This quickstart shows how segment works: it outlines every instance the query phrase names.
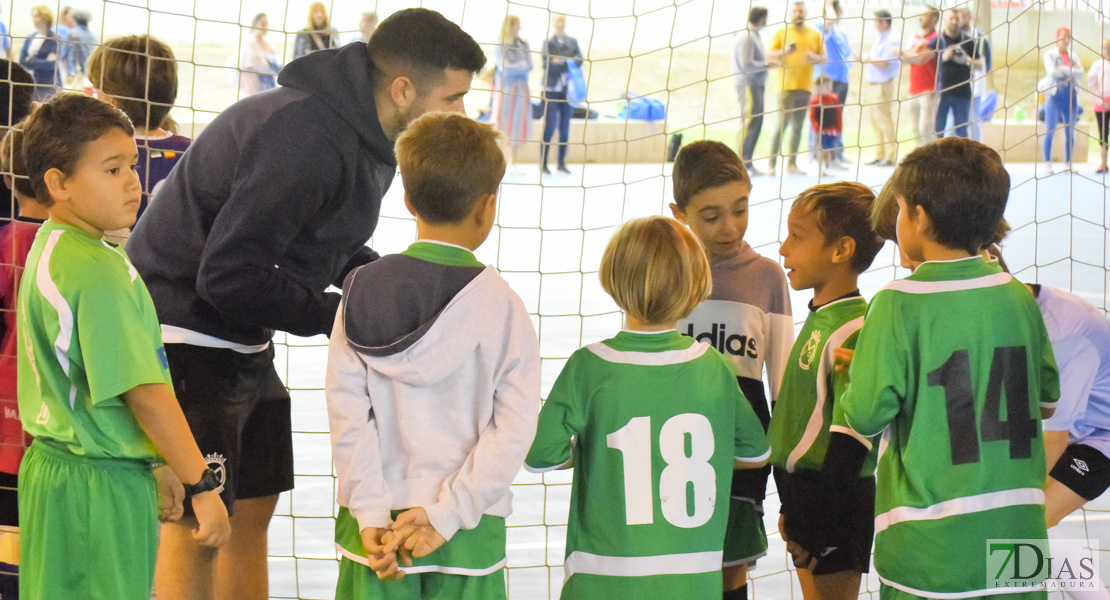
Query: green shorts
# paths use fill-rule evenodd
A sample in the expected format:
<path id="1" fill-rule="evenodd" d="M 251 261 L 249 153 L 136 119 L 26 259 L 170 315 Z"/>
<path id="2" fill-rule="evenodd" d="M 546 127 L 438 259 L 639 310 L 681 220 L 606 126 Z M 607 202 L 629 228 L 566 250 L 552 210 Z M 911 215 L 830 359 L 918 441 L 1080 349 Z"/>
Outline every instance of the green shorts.
<path id="1" fill-rule="evenodd" d="M 400 581 L 381 581 L 371 569 L 344 556 L 341 560 L 335 598 L 339 600 L 506 600 L 505 568 L 500 568 L 488 575 L 482 576 L 457 575 L 438 572 L 409 573 Z"/>
<path id="2" fill-rule="evenodd" d="M 1043 590 L 1032 591 L 997 595 L 973 597 L 962 600 L 1046 600 L 1047 596 L 1047 591 Z M 932 600 L 908 593 L 881 582 L 880 587 L 880 600 Z"/>
<path id="3" fill-rule="evenodd" d="M 762 509 L 748 501 L 731 498 L 724 547 L 723 567 L 745 565 L 753 566 L 758 558 L 766 555 L 768 547 Z"/>
<path id="4" fill-rule="evenodd" d="M 36 439 L 28 449 L 20 466 L 18 497 L 21 527 L 20 544 L 21 555 L 19 593 L 23 600 L 50 600 L 72 597 L 77 589 L 83 597 L 127 600 L 149 600 L 153 584 L 158 528 L 156 484 L 148 462 L 122 459 L 95 459 L 79 456 Z"/>

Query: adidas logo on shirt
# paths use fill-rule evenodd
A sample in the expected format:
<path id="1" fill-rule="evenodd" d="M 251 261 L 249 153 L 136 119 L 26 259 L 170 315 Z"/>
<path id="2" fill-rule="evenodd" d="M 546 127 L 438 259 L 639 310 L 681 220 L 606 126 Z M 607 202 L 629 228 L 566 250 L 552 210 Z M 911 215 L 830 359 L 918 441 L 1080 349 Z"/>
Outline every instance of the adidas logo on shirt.
<path id="1" fill-rule="evenodd" d="M 753 359 L 758 359 L 758 352 L 756 346 L 756 340 L 745 335 L 734 334 L 728 335 L 726 329 L 726 325 L 722 323 L 714 323 L 709 331 L 695 334 L 693 322 L 688 327 L 685 334 L 699 342 L 705 342 L 709 344 L 722 354 L 736 356 L 746 356 Z"/>

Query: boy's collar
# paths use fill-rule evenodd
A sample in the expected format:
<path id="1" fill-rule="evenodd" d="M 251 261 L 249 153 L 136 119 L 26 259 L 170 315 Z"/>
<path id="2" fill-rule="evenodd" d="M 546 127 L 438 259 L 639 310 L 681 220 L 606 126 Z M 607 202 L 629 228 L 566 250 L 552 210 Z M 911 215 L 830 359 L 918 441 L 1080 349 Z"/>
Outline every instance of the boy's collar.
<path id="1" fill-rule="evenodd" d="M 442 241 L 431 239 L 427 239 L 423 238 L 415 241 L 414 244 L 419 243 L 424 243 L 435 244 L 455 248 L 469 252 L 474 252 L 469 249 L 462 246 Z"/>
<path id="2" fill-rule="evenodd" d="M 811 312 L 816 312 L 823 309 L 842 302 L 858 298 L 862 298 L 859 288 L 855 290 L 836 299 L 819 306 L 814 306 L 812 300 L 808 303 L 808 307 Z"/>

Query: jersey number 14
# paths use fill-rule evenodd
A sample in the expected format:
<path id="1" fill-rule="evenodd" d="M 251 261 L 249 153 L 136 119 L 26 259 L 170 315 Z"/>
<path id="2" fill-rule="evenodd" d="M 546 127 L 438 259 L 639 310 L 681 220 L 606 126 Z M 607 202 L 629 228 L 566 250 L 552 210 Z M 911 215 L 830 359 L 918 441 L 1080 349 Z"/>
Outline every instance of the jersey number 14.
<path id="1" fill-rule="evenodd" d="M 942 366 L 928 374 L 928 385 L 943 387 L 944 393 L 952 465 L 975 463 L 980 461 L 979 430 L 984 442 L 999 441 L 1009 442 L 1010 459 L 1023 459 L 1031 457 L 1033 440 L 1037 437 L 1037 422 L 1031 415 L 1027 365 L 1027 352 L 1025 346 L 996 347 L 992 359 L 981 421 L 978 429 L 968 350 L 955 351 Z M 1002 418 L 1002 398 L 1004 390 L 1006 419 Z"/>
<path id="2" fill-rule="evenodd" d="M 669 523 L 682 528 L 698 527 L 708 522 L 713 514 L 716 503 L 716 474 L 709 462 L 714 452 L 714 437 L 711 423 L 704 415 L 693 413 L 675 415 L 664 423 L 659 433 L 658 446 L 660 455 L 667 466 L 661 471 L 658 485 L 661 513 Z M 627 525 L 653 524 L 654 506 L 651 427 L 651 417 L 633 417 L 625 426 L 606 436 L 607 446 L 622 453 L 626 520 Z M 690 436 L 690 455 L 686 453 L 686 437 Z M 688 497 L 687 490 L 691 485 L 693 494 Z"/>

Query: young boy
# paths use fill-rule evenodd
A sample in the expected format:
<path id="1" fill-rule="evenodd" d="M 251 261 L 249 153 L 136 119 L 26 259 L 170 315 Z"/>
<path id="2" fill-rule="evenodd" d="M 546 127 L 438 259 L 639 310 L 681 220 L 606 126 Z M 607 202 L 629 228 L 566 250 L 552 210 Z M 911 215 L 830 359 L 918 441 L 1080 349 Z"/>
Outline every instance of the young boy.
<path id="1" fill-rule="evenodd" d="M 854 346 L 867 306 L 858 289 L 857 277 L 869 268 L 883 243 L 871 228 L 870 217 L 874 194 L 867 186 L 852 181 L 818 185 L 800 194 L 788 215 L 788 236 L 780 248 L 791 286 L 798 290 L 813 289 L 810 311 L 791 352 L 768 433 L 772 449 L 771 461 L 781 502 L 780 531 L 795 559 L 804 597 L 810 600 L 849 599 L 857 597 L 862 574 L 868 571 L 873 530 L 875 450 L 871 441 L 844 426 L 839 402 L 847 382 L 833 370 L 833 351 Z"/>
<path id="2" fill-rule="evenodd" d="M 822 176 L 831 176 L 828 170 L 831 166 L 834 152 L 838 145 L 838 140 L 842 130 L 842 111 L 839 98 L 833 93 L 832 81 L 829 77 L 822 75 L 815 82 L 816 90 L 810 102 L 810 118 L 815 133 L 819 138 L 819 171 Z"/>
<path id="3" fill-rule="evenodd" d="M 153 581 L 158 519 L 181 516 L 181 482 L 185 482 L 199 526 L 193 537 L 207 546 L 219 546 L 229 534 L 228 515 L 218 495 L 219 477 L 206 466 L 173 394 L 154 307 L 144 284 L 123 252 L 103 242 L 104 231 L 130 226 L 139 204 L 141 189 L 133 170 L 137 157 L 131 124 L 123 113 L 95 99 L 76 94 L 59 94 L 38 109 L 27 121 L 24 137 L 24 159 L 35 200 L 44 206 L 50 218 L 40 228 L 29 254 L 19 292 L 18 381 L 19 409 L 24 429 L 35 438 L 20 465 L 18 497 L 21 525 L 20 597 L 25 600 L 71 597 L 78 590 L 87 597 L 149 599 Z M 180 482 L 162 468 L 152 475 L 151 465 L 164 459 Z"/>
<path id="4" fill-rule="evenodd" d="M 7 131 L 0 146 L 0 171 L 17 204 L 16 218 L 0 229 L 0 308 L 3 312 L 2 331 L 0 338 L 0 407 L 3 411 L 0 421 L 0 573 L 16 573 L 19 562 L 18 545 L 18 510 L 17 506 L 18 468 L 29 440 L 23 431 L 19 416 L 17 399 L 16 318 L 16 300 L 18 293 L 18 285 L 27 257 L 40 225 L 48 216 L 42 205 L 34 201 L 34 193 L 27 177 L 22 154 L 23 123 Z M 18 578 L 0 575 L 0 597 L 17 597 Z"/>
<path id="5" fill-rule="evenodd" d="M 877 472 L 875 561 L 884 598 L 990 595 L 1014 589 L 988 586 L 987 540 L 1046 539 L 1044 505 L 1045 457 L 1038 413 L 1047 417 L 1059 396 L 1058 374 L 1048 337 L 1035 300 L 1021 284 L 979 255 L 999 226 L 1009 192 L 1009 178 L 996 151 L 965 138 L 945 138 L 916 149 L 900 163 L 882 195 L 893 195 L 899 208 L 895 229 L 900 250 L 909 262 L 920 264 L 910 277 L 888 284 L 871 302 L 849 372 L 851 383 L 841 402 L 847 425 L 866 436 L 884 433 Z M 1008 595 L 1045 598 L 1044 589 Z"/>
<path id="6" fill-rule="evenodd" d="M 506 167 L 495 130 L 454 113 L 431 113 L 412 123 L 397 141 L 396 152 L 405 189 L 405 205 L 416 217 L 419 240 L 401 254 L 388 256 L 353 271 L 345 281 L 343 300 L 331 337 L 326 386 L 340 508 L 335 541 L 342 555 L 336 598 L 505 598 L 506 518 L 511 513 L 511 486 L 534 436 L 540 392 L 540 363 L 537 337 L 526 307 L 493 267 L 480 264 L 471 253 L 487 239 L 496 213 L 496 194 Z M 404 552 L 406 566 L 398 565 L 396 550 Z"/>
<path id="7" fill-rule="evenodd" d="M 678 323 L 679 331 L 699 341 L 706 341 L 731 361 L 737 373 L 737 382 L 766 431 L 770 418 L 770 404 L 775 401 L 793 338 L 793 323 L 787 282 L 781 267 L 773 260 L 759 255 L 744 239 L 748 223 L 748 201 L 752 186 L 741 159 L 727 145 L 713 141 L 698 141 L 685 146 L 676 157 L 672 177 L 675 202 L 669 206 L 675 218 L 687 225 L 704 245 L 710 264 L 713 288 L 709 297 Z M 767 480 L 771 468 L 737 471 L 733 478 L 729 524 L 726 537 L 724 570 L 726 598 L 747 598 L 746 566 L 766 553 L 766 535 L 762 519 Z M 766 368 L 767 389 L 762 376 Z"/>
<path id="8" fill-rule="evenodd" d="M 177 97 L 178 83 L 178 66 L 171 48 L 160 40 L 147 35 L 114 38 L 97 47 L 89 58 L 88 69 L 91 81 L 100 98 L 124 112 L 134 124 L 139 160 L 136 166 L 143 192 L 142 202 L 136 219 L 140 218 L 163 181 L 180 159 L 191 143 L 189 138 L 176 134 L 176 123 L 168 116 Z M 109 240 L 123 244 L 130 235 L 130 229 L 110 233 Z"/>
<path id="9" fill-rule="evenodd" d="M 610 598 L 718 598 L 722 592 L 722 550 L 729 511 L 727 502 L 733 469 L 759 469 L 770 452 L 760 423 L 734 382 L 731 364 L 708 344 L 680 334 L 676 323 L 706 297 L 710 291 L 709 264 L 695 236 L 676 221 L 656 215 L 631 221 L 617 231 L 604 253 L 599 275 L 604 289 L 625 313 L 625 328 L 618 336 L 576 351 L 558 377 L 541 413 L 538 432 L 525 464 L 530 470 L 541 471 L 574 465 L 567 539 L 563 600 Z"/>

